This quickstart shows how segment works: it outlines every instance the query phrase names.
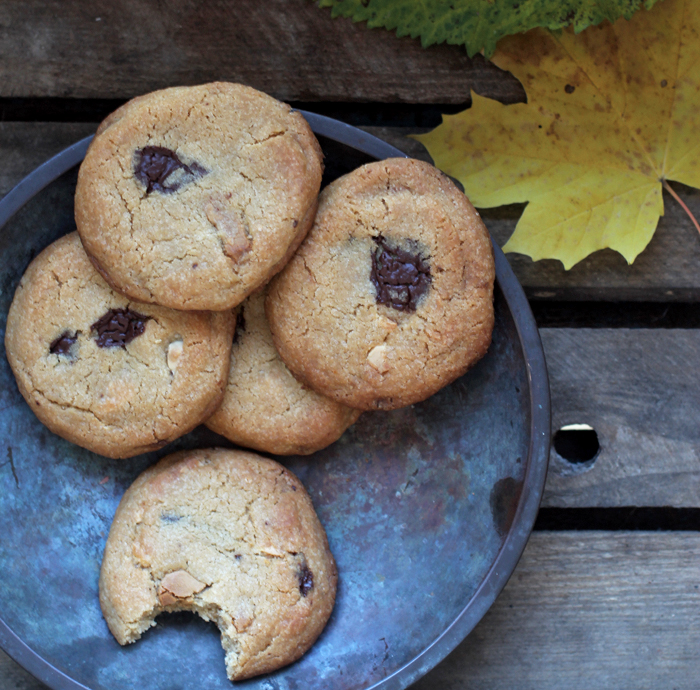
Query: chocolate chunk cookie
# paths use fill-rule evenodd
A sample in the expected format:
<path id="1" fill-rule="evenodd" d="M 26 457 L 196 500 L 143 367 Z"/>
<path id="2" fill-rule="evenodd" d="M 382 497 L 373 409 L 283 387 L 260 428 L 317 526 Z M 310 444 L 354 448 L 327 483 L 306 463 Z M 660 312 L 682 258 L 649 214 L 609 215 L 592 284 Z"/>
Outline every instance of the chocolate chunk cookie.
<path id="1" fill-rule="evenodd" d="M 274 346 L 264 310 L 265 292 L 259 291 L 247 299 L 239 309 L 227 387 L 222 405 L 206 423 L 209 428 L 240 445 L 276 454 L 310 454 L 331 444 L 358 418 L 360 411 L 342 405 L 307 388 L 296 380 L 280 358 Z"/>
<path id="2" fill-rule="evenodd" d="M 225 310 L 235 306 L 282 268 L 312 225 L 322 173 L 322 151 L 304 118 L 285 104 L 251 88 L 237 84 L 215 83 L 194 87 L 171 88 L 138 97 L 118 109 L 102 123 L 80 169 L 75 201 L 76 225 L 92 262 L 111 286 L 133 299 L 183 310 Z"/>
<path id="3" fill-rule="evenodd" d="M 17 289 L 8 316 L 5 340 L 7 355 L 22 394 L 38 418 L 55 433 L 90 450 L 111 457 L 127 457 L 155 449 L 189 431 L 211 414 L 222 399 L 228 368 L 234 321 L 232 312 L 181 312 L 153 305 L 134 302 L 112 290 L 94 269 L 75 232 L 50 245 L 30 264 Z"/>
<path id="4" fill-rule="evenodd" d="M 393 409 L 423 400 L 462 374 L 485 354 L 490 342 L 494 319 L 493 305 L 494 261 L 488 233 L 476 210 L 448 178 L 428 164 L 408 159 L 392 159 L 366 165 L 335 181 L 322 192 L 315 223 L 296 255 L 269 287 L 266 309 L 276 348 L 294 375 L 318 392 L 357 409 Z"/>
<path id="5" fill-rule="evenodd" d="M 271 671 L 295 661 L 309 649 L 327 622 L 334 605 L 338 573 L 325 534 L 308 495 L 297 478 L 279 464 L 248 452 L 213 449 L 180 452 L 170 455 L 138 477 L 121 500 L 107 540 L 100 577 L 100 600 L 104 617 L 118 642 L 124 645 L 138 640 L 154 623 L 157 615 L 165 611 L 191 610 L 220 627 L 228 677 L 235 681 Z"/>

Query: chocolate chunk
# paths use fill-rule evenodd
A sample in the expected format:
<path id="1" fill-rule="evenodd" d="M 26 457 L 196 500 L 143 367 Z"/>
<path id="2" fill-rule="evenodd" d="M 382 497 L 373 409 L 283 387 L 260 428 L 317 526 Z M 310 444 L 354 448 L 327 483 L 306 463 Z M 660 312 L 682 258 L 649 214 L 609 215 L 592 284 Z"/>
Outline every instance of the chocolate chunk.
<path id="1" fill-rule="evenodd" d="M 134 172 L 137 179 L 146 186 L 146 193 L 149 194 L 154 191 L 165 193 L 171 193 L 177 191 L 183 184 L 208 173 L 202 166 L 195 162 L 189 166 L 182 162 L 176 153 L 168 148 L 157 146 L 148 146 L 135 152 L 134 165 Z M 167 181 L 174 173 L 181 170 L 184 174 L 179 176 L 174 180 Z"/>
<path id="2" fill-rule="evenodd" d="M 72 334 L 68 331 L 65 331 L 50 344 L 50 353 L 60 355 L 66 355 L 70 353 L 70 350 L 73 344 L 77 341 L 78 333 Z"/>
<path id="3" fill-rule="evenodd" d="M 378 247 L 373 251 L 370 278 L 376 289 L 376 299 L 377 303 L 386 305 L 400 311 L 415 312 L 420 299 L 427 291 L 431 283 L 430 267 L 426 259 L 421 256 L 417 247 L 411 251 L 389 245 L 385 238 L 381 236 L 373 238 Z M 414 243 L 409 240 L 409 245 Z"/>
<path id="4" fill-rule="evenodd" d="M 306 597 L 308 593 L 313 587 L 313 573 L 305 562 L 301 566 L 301 567 L 297 575 L 299 584 L 299 590 L 302 596 Z"/>
<path id="5" fill-rule="evenodd" d="M 107 312 L 90 327 L 97 332 L 96 342 L 100 348 L 124 347 L 144 332 L 149 317 L 143 315 L 128 309 L 111 309 Z"/>

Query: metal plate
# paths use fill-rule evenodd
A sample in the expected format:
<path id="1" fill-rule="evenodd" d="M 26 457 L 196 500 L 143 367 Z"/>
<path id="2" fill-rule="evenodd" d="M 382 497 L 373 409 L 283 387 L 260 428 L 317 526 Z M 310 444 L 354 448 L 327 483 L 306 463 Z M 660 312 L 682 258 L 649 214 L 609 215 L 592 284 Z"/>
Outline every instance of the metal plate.
<path id="1" fill-rule="evenodd" d="M 281 459 L 307 486 L 326 531 L 341 574 L 337 602 L 330 622 L 314 647 L 298 662 L 275 673 L 236 684 L 250 690 L 398 690 L 408 686 L 442 659 L 472 630 L 504 586 L 522 552 L 534 522 L 545 480 L 549 445 L 549 389 L 541 344 L 527 301 L 502 253 L 495 247 L 497 271 L 496 320 L 493 343 L 486 357 L 463 377 L 423 403 L 392 412 L 366 413 L 336 444 L 313 456 Z M 0 646 L 37 677 L 54 689 L 121 690 L 146 687 L 152 690 L 187 688 L 230 689 L 216 627 L 188 614 L 165 615 L 138 643 L 122 649 L 110 635 L 98 605 L 98 575 L 105 538 L 121 495 L 138 474 L 158 458 L 177 449 L 231 444 L 202 427 L 159 452 L 118 461 L 97 456 L 51 434 L 34 416 L 20 396 L 4 355 L 0 360 Z M 74 229 L 73 200 L 77 168 L 89 141 L 84 139 L 41 166 L 0 202 L 0 325 L 2 332 L 14 290 L 29 261 L 53 240 Z M 345 124 L 304 112 L 325 149 L 327 177 L 335 177 L 370 159 L 404 155 L 386 143 Z"/>

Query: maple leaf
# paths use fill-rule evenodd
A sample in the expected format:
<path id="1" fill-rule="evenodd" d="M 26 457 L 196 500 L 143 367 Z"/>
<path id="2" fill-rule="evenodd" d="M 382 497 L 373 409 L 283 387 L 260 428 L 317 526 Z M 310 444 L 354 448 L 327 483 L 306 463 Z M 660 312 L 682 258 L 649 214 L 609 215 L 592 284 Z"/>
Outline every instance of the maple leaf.
<path id="1" fill-rule="evenodd" d="M 396 31 L 399 37 L 409 35 L 414 38 L 420 36 L 423 47 L 442 42 L 464 45 L 470 57 L 482 50 L 488 58 L 493 52 L 498 40 L 507 35 L 524 32 L 537 27 L 558 29 L 571 25 L 576 32 L 606 20 L 614 21 L 620 17 L 630 18 L 642 5 L 649 9 L 658 0 L 319 0 L 319 7 L 332 7 L 332 16 L 350 17 L 355 21 L 367 21 L 370 28 L 382 27 Z"/>
<path id="2" fill-rule="evenodd" d="M 700 0 L 665 0 L 651 11 L 638 13 L 631 19 L 588 29 L 576 37 L 569 29 L 555 35 L 540 29 L 501 41 L 492 61 L 521 80 L 529 102 L 508 106 L 474 95 L 472 108 L 454 116 L 445 116 L 442 126 L 419 137 L 441 169 L 460 180 L 474 205 L 483 208 L 518 202 L 529 202 L 504 250 L 526 254 L 534 259 L 559 258 L 567 269 L 593 252 L 608 247 L 619 251 L 630 264 L 650 241 L 663 210 L 662 185 L 674 194 L 667 179 L 700 188 Z"/>

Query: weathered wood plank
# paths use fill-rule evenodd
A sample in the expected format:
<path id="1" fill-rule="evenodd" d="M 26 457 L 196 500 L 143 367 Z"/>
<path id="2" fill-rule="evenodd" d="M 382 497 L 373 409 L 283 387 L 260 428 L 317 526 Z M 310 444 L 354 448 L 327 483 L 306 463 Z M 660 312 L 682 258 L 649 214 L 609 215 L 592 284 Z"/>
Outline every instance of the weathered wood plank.
<path id="1" fill-rule="evenodd" d="M 354 101 L 448 103 L 468 103 L 471 89 L 509 103 L 522 97 L 522 90 L 516 80 L 481 59 L 469 60 L 463 47 L 443 45 L 422 49 L 419 39 L 397 38 L 395 34 L 339 18 L 332 20 L 329 9 L 321 9 L 309 0 L 174 0 L 168 3 L 137 0 L 94 0 L 89 3 L 66 3 L 59 0 L 12 0 L 0 4 L 0 96 L 44 96 L 84 98 L 124 98 L 166 86 L 201 83 L 221 79 L 246 83 L 285 100 L 308 101 Z"/>
<path id="2" fill-rule="evenodd" d="M 563 688 L 634 690 L 662 688 L 697 689 L 697 651 L 700 645 L 700 535 L 695 533 L 563 532 L 537 532 L 532 535 L 522 559 L 508 585 L 473 633 L 444 661 L 413 686 L 413 690 L 530 690 L 559 690 Z M 4 690 L 45 690 L 42 686 L 0 651 L 0 687 Z"/>
<path id="3" fill-rule="evenodd" d="M 3 690 L 46 690 L 47 686 L 37 680 L 9 657 L 0 649 L 0 688 Z"/>
<path id="4" fill-rule="evenodd" d="M 700 301 L 700 239 L 687 218 L 674 201 L 665 196 L 667 213 L 662 219 L 654 239 L 632 266 L 627 266 L 621 256 L 609 250 L 597 252 L 567 273 L 558 261 L 533 262 L 519 255 L 509 255 L 509 260 L 528 296 L 541 299 L 632 301 Z M 4 194 L 38 164 L 74 141 L 93 132 L 96 125 L 67 123 L 6 123 L 0 123 L 0 154 L 4 161 L 0 174 L 0 196 Z M 487 225 L 498 242 L 502 245 L 513 231 L 520 211 L 514 206 L 482 211 Z M 404 128 L 366 128 L 414 157 L 429 159 L 426 150 L 416 141 L 406 137 Z M 681 196 L 693 211 L 700 217 L 700 192 L 678 186 Z"/>
<path id="5" fill-rule="evenodd" d="M 700 535 L 689 533 L 538 533 L 533 534 L 523 557 L 507 587 L 477 628 L 444 662 L 413 686 L 413 690 L 540 690 L 570 688 L 591 690 L 663 688 L 694 690 L 698 683 L 697 656 L 700 645 Z"/>
<path id="6" fill-rule="evenodd" d="M 700 372 L 696 363 L 700 360 L 700 330 L 668 329 L 542 329 L 541 333 L 550 376 L 553 431 L 570 424 L 589 424 L 597 433 L 602 451 L 592 465 L 577 465 L 565 461 L 552 448 L 546 494 L 542 505 L 564 507 L 665 506 L 700 507 Z"/>
<path id="7" fill-rule="evenodd" d="M 96 125 L 89 123 L 14 123 L 1 122 L 0 127 L 0 159 L 3 163 L 0 167 L 0 198 L 40 164 L 82 138 L 95 132 Z"/>

